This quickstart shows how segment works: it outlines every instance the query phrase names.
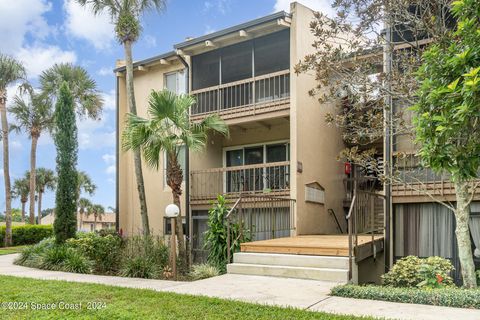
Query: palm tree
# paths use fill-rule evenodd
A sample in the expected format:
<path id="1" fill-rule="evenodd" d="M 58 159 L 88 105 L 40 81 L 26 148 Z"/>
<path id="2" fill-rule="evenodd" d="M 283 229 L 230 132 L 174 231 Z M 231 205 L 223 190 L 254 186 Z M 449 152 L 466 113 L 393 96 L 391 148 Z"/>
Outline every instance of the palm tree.
<path id="1" fill-rule="evenodd" d="M 42 214 L 41 216 L 42 197 L 46 190 L 50 190 L 52 191 L 55 189 L 57 180 L 54 171 L 49 169 L 43 168 L 38 168 L 36 176 L 36 189 L 38 196 L 38 224 L 41 224 Z"/>
<path id="2" fill-rule="evenodd" d="M 77 197 L 76 201 L 77 203 L 77 207 L 79 207 L 79 200 L 82 194 L 82 192 L 86 193 L 91 196 L 93 195 L 97 187 L 87 173 L 83 171 L 78 171 L 78 180 L 77 193 Z"/>
<path id="3" fill-rule="evenodd" d="M 8 137 L 9 131 L 6 102 L 7 98 L 7 86 L 8 86 L 26 78 L 26 72 L 24 66 L 12 57 L 0 53 L 0 114 L 2 129 L 3 159 L 4 183 L 6 208 L 5 209 L 6 226 L 4 242 L 5 240 L 5 246 L 10 246 L 12 242 L 12 231 L 11 227 L 12 223 L 11 196 L 11 184 L 9 170 L 9 152 Z"/>
<path id="4" fill-rule="evenodd" d="M 122 141 L 124 150 L 140 150 L 148 165 L 158 170 L 161 155 L 164 151 L 168 160 L 167 173 L 167 185 L 172 189 L 173 201 L 180 208 L 180 197 L 182 193 L 181 185 L 183 180 L 183 173 L 178 158 L 182 146 L 186 146 L 189 150 L 196 151 L 203 150 L 206 145 L 209 132 L 216 132 L 225 136 L 229 136 L 229 130 L 225 122 L 216 115 L 207 116 L 200 123 L 194 123 L 189 120 L 189 110 L 195 103 L 195 98 L 188 95 L 177 95 L 167 90 L 151 92 L 149 99 L 148 115 L 149 119 L 142 118 L 133 114 L 127 114 L 127 119 Z M 180 257 L 186 260 L 186 250 L 183 237 L 181 214 L 176 224 L 176 233 L 178 237 Z"/>
<path id="5" fill-rule="evenodd" d="M 30 189 L 30 186 L 29 179 L 25 178 L 21 178 L 19 179 L 15 179 L 14 182 L 12 190 L 12 194 L 13 198 L 20 198 L 22 209 L 22 216 L 21 221 L 25 223 L 25 211 L 26 203 L 28 200 L 29 193 Z"/>
<path id="6" fill-rule="evenodd" d="M 84 215 L 90 210 L 88 209 L 92 207 L 92 205 L 91 201 L 85 198 L 80 198 L 78 202 L 78 210 L 80 214 L 80 218 L 79 225 L 77 229 L 80 230 L 83 226 L 83 221 Z"/>
<path id="7" fill-rule="evenodd" d="M 11 130 L 15 130 L 18 132 L 23 131 L 28 134 L 31 140 L 30 163 L 30 190 L 37 190 L 36 185 L 36 157 L 38 140 L 43 132 L 52 128 L 53 120 L 52 104 L 50 99 L 46 96 L 42 94 L 36 93 L 30 85 L 25 85 L 27 95 L 19 96 L 15 96 L 13 105 L 10 110 L 10 113 L 13 114 L 17 123 L 11 126 Z M 30 195 L 29 212 L 31 225 L 35 223 L 35 193 L 31 191 Z M 40 220 L 41 215 L 39 210 L 38 215 Z"/>
<path id="8" fill-rule="evenodd" d="M 126 70 L 126 84 L 127 104 L 131 114 L 137 115 L 136 105 L 134 92 L 133 73 L 132 44 L 138 40 L 142 29 L 140 21 L 141 14 L 151 10 L 161 11 L 165 8 L 166 0 L 75 0 L 83 6 L 90 4 L 94 14 L 108 13 L 115 25 L 115 31 L 117 39 L 124 47 Z M 140 151 L 134 151 L 133 154 L 136 179 L 144 234 L 148 235 L 150 231 L 148 216 L 147 206 Z"/>
<path id="9" fill-rule="evenodd" d="M 47 70 L 43 71 L 40 77 L 41 93 L 54 100 L 58 93 L 60 87 L 64 81 L 68 84 L 70 90 L 73 97 L 76 110 L 80 116 L 87 116 L 93 119 L 98 119 L 102 113 L 103 103 L 100 93 L 97 88 L 96 82 L 92 79 L 84 68 L 68 63 L 62 63 L 58 64 L 55 64 Z"/>
<path id="10" fill-rule="evenodd" d="M 91 211 L 94 216 L 94 231 L 96 231 L 97 227 L 97 220 L 99 220 L 101 221 L 105 213 L 105 209 L 102 205 L 98 204 L 95 204 L 91 206 Z"/>

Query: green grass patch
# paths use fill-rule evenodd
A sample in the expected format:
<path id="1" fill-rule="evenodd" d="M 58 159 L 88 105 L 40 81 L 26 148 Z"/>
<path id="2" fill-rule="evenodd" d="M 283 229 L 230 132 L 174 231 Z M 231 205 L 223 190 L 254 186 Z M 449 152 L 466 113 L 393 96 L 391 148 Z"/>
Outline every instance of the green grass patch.
<path id="1" fill-rule="evenodd" d="M 3 255 L 17 253 L 21 252 L 25 247 L 26 246 L 17 246 L 15 247 L 10 247 L 4 248 L 6 247 L 0 247 L 0 255 Z"/>
<path id="2" fill-rule="evenodd" d="M 343 285 L 332 288 L 331 295 L 335 296 L 360 299 L 379 300 L 393 302 L 421 304 L 452 307 L 480 309 L 480 289 L 469 289 L 451 288 L 429 289 L 407 288 L 400 288 L 370 285 L 368 286 L 346 285 Z"/>
<path id="3" fill-rule="evenodd" d="M 0 302 L 19 302 L 26 303 L 28 309 L 18 310 L 10 310 L 3 308 L 0 312 L 2 319 L 126 319 L 290 319 L 322 319 L 326 320 L 373 319 L 348 316 L 340 316 L 297 309 L 258 305 L 241 302 L 196 296 L 182 295 L 171 293 L 157 292 L 150 290 L 124 288 L 109 286 L 58 281 L 50 281 L 4 276 L 0 276 L 2 287 L 0 291 Z M 60 303 L 77 305 L 78 309 L 64 310 L 59 309 Z M 32 308 L 46 306 L 56 303 L 57 308 L 53 310 L 32 310 Z M 96 303 L 97 309 L 87 309 Z"/>

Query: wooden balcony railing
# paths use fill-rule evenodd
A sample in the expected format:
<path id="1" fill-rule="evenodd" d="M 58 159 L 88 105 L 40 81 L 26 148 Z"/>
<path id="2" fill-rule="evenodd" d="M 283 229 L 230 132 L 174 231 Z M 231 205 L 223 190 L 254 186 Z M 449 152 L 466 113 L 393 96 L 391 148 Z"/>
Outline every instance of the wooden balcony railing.
<path id="1" fill-rule="evenodd" d="M 191 119 L 195 121 L 210 113 L 218 113 L 224 117 L 230 118 L 274 111 L 281 110 L 288 107 L 290 95 L 290 74 L 288 70 L 278 72 L 256 77 L 211 87 L 193 91 L 190 93 L 195 97 L 197 101 L 196 105 L 192 108 Z"/>
<path id="2" fill-rule="evenodd" d="M 267 193 L 271 195 L 289 195 L 290 185 L 290 161 L 279 162 L 231 167 L 214 168 L 210 169 L 191 171 L 190 176 L 190 186 L 191 188 L 190 197 L 192 201 L 199 200 L 209 200 L 214 199 L 220 194 L 232 197 L 238 196 L 240 194 L 260 194 Z"/>

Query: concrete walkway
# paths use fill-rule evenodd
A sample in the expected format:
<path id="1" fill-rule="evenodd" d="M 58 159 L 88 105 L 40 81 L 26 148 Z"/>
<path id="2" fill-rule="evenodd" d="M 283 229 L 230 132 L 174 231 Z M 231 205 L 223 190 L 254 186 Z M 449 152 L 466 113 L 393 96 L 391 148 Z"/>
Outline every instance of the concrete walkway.
<path id="1" fill-rule="evenodd" d="M 13 265 L 13 261 L 18 254 L 0 256 L 0 274 L 14 276 L 48 280 L 63 280 L 77 282 L 103 284 L 124 287 L 149 289 L 153 290 L 214 297 L 244 301 L 252 303 L 285 306 L 331 313 L 364 316 L 370 316 L 391 319 L 415 319 L 432 320 L 449 319 L 476 320 L 480 319 L 480 310 L 454 308 L 364 300 L 335 297 L 328 296 L 330 289 L 337 283 L 320 281 L 280 278 L 228 274 L 208 279 L 192 282 L 180 282 L 93 275 L 83 275 L 71 273 L 40 270 Z"/>

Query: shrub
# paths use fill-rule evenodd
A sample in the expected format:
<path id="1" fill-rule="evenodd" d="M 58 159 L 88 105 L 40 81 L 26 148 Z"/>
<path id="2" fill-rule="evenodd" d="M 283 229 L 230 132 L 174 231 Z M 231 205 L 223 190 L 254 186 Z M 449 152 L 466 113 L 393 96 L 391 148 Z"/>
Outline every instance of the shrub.
<path id="1" fill-rule="evenodd" d="M 398 287 L 418 287 L 433 288 L 453 285 L 453 281 L 450 275 L 451 272 L 454 268 L 449 260 L 439 257 L 429 257 L 424 259 L 413 256 L 408 256 L 399 260 L 388 273 L 382 276 L 383 282 L 385 286 Z"/>
<path id="2" fill-rule="evenodd" d="M 127 239 L 121 254 L 122 258 L 119 275 L 127 277 L 154 278 L 161 278 L 162 276 L 164 267 L 168 264 L 168 247 L 166 246 L 161 238 L 152 236 L 134 236 L 134 237 Z"/>
<path id="3" fill-rule="evenodd" d="M 122 242 L 123 242 L 121 237 L 114 233 L 104 233 L 103 235 L 98 233 L 78 233 L 76 238 L 68 239 L 66 243 L 69 246 L 77 249 L 83 253 L 88 259 L 94 262 L 94 268 L 96 272 L 101 273 L 113 274 L 118 271 L 121 255 Z"/>
<path id="4" fill-rule="evenodd" d="M 15 261 L 15 263 L 21 265 L 29 267 L 35 267 L 39 268 L 39 255 L 47 248 L 51 247 L 55 245 L 55 240 L 52 236 L 44 239 L 35 245 L 26 247 L 22 250 L 19 257 Z"/>
<path id="5" fill-rule="evenodd" d="M 383 301 L 420 304 L 443 306 L 449 307 L 472 308 L 480 309 L 480 289 L 443 288 L 442 289 L 426 290 L 415 288 L 400 288 L 376 286 L 371 285 L 367 286 L 346 285 L 343 285 L 332 288 L 331 295 L 336 296 L 360 299 L 379 300 Z"/>
<path id="6" fill-rule="evenodd" d="M 66 259 L 68 254 L 68 247 L 64 245 L 56 245 L 47 248 L 42 252 L 40 254 L 40 268 L 43 269 L 50 270 L 61 271 L 63 263 Z"/>
<path id="7" fill-rule="evenodd" d="M 226 216 L 230 208 L 227 206 L 227 202 L 224 196 L 218 194 L 217 201 L 209 211 L 208 229 L 205 233 L 205 247 L 208 251 L 208 255 L 207 260 L 209 264 L 215 266 L 223 273 L 226 271 L 226 265 L 229 263 L 228 258 L 228 253 L 227 238 L 228 236 Z M 243 242 L 247 242 L 251 239 L 249 230 L 244 229 L 239 223 L 230 223 L 230 237 L 231 241 L 230 246 L 230 251 L 232 254 L 240 250 L 240 244 Z"/>
<path id="8" fill-rule="evenodd" d="M 86 257 L 80 252 L 72 248 L 68 248 L 66 257 L 61 266 L 61 270 L 63 271 L 77 273 L 88 274 L 92 272 L 92 268 L 94 263 Z"/>
<path id="9" fill-rule="evenodd" d="M 12 244 L 15 246 L 22 245 L 28 245 L 37 243 L 46 238 L 52 236 L 53 232 L 53 227 L 50 225 L 23 225 L 19 226 L 12 226 L 12 234 L 13 240 Z M 5 226 L 0 226 L 0 246 L 4 245 L 5 230 Z"/>
<path id="10" fill-rule="evenodd" d="M 193 265 L 192 270 L 190 273 L 190 278 L 193 280 L 199 280 L 217 276 L 220 275 L 220 271 L 217 267 L 207 264 L 196 264 L 198 265 Z"/>
<path id="11" fill-rule="evenodd" d="M 480 270 L 477 270 L 476 272 L 477 282 L 477 286 L 480 286 Z"/>

